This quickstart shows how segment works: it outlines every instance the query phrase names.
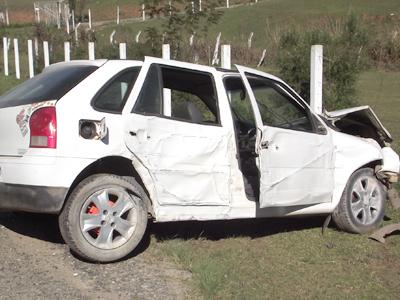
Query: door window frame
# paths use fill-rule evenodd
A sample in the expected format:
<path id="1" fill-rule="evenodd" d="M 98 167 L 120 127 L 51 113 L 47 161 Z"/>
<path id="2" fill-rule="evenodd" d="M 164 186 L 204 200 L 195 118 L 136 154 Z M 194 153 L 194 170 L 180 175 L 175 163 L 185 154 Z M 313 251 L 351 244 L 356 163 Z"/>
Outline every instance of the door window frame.
<path id="1" fill-rule="evenodd" d="M 222 127 L 220 108 L 219 102 L 218 91 L 216 87 L 215 77 L 213 73 L 205 71 L 192 69 L 183 67 L 180 67 L 159 63 L 154 62 L 149 64 L 149 66 L 147 70 L 138 95 L 136 98 L 130 113 L 138 114 L 148 116 L 153 116 L 161 118 L 175 121 L 208 126 Z M 181 70 L 185 72 L 196 73 L 208 76 L 210 78 L 216 102 L 216 123 L 200 123 L 185 119 L 164 115 L 164 97 L 163 88 L 164 90 L 163 82 L 160 83 L 161 88 L 160 92 L 161 102 L 161 113 L 159 114 L 135 111 L 135 108 L 142 93 L 144 88 L 144 84 L 151 67 L 155 65 L 157 68 L 158 75 L 158 79 L 163 81 L 162 74 L 162 68 L 171 69 Z"/>

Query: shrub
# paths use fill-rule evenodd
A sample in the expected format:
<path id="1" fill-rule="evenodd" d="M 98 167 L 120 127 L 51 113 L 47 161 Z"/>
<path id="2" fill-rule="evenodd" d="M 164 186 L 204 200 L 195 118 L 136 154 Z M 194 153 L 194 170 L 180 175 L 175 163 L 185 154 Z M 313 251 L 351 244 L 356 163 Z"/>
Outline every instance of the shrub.
<path id="1" fill-rule="evenodd" d="M 355 85 L 358 75 L 365 65 L 364 54 L 363 50 L 368 43 L 368 36 L 356 16 L 350 15 L 340 32 L 334 34 L 324 30 L 318 29 L 302 32 L 295 30 L 290 30 L 283 34 L 280 40 L 280 46 L 277 63 L 279 70 L 281 76 L 297 90 L 304 99 L 309 100 L 310 96 L 310 51 L 311 45 L 318 44 L 324 45 L 324 64 L 323 93 L 324 107 L 328 110 L 336 109 L 356 104 L 355 96 Z"/>

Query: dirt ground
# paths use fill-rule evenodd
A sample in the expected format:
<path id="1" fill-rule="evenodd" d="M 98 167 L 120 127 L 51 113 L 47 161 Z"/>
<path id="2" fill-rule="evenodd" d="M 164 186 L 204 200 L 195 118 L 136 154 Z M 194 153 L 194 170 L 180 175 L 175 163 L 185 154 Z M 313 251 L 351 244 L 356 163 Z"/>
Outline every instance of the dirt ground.
<path id="1" fill-rule="evenodd" d="M 63 241 L 59 232 L 56 217 L 30 214 L 0 213 L 0 299 L 42 299 L 46 298 L 87 299 L 182 299 L 188 297 L 188 293 L 184 280 L 190 277 L 190 273 L 179 270 L 171 264 L 140 249 L 129 258 L 123 261 L 111 264 L 95 264 L 84 262 L 73 256 Z"/>

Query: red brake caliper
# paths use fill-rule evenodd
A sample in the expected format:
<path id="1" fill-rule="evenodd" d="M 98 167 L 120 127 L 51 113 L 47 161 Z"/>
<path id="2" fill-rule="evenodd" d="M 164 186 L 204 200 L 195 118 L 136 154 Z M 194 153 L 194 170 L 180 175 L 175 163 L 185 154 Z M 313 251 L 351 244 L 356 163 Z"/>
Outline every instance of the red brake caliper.
<path id="1" fill-rule="evenodd" d="M 95 205 L 96 204 L 92 203 L 88 206 L 87 213 L 87 214 L 94 215 L 95 215 L 99 214 L 99 210 L 98 209 Z M 96 228 L 92 230 L 96 235 L 96 237 L 98 236 L 100 231 L 100 227 Z"/>
<path id="2" fill-rule="evenodd" d="M 94 203 L 92 203 L 88 206 L 87 213 L 87 214 L 94 215 L 95 215 L 99 214 L 99 210 Z M 93 232 L 98 236 L 100 231 L 100 227 L 93 229 Z M 114 206 L 115 203 L 109 200 L 108 203 L 110 207 Z"/>

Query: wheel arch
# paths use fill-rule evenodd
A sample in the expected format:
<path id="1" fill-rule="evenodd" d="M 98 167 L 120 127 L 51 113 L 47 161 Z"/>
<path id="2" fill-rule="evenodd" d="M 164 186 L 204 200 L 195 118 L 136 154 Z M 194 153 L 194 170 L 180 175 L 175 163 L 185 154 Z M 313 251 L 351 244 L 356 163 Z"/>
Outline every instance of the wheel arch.
<path id="1" fill-rule="evenodd" d="M 108 157 L 103 157 L 93 162 L 84 168 L 76 177 L 69 188 L 63 203 L 63 209 L 65 205 L 66 201 L 72 192 L 81 181 L 86 178 L 92 175 L 101 174 L 111 174 L 119 176 L 126 176 L 133 177 L 142 188 L 146 196 L 144 200 L 145 200 L 148 208 L 148 212 L 154 217 L 154 213 L 153 204 L 148 190 L 142 179 L 142 178 L 134 167 L 131 160 L 125 157 L 121 156 L 106 156 Z"/>
<path id="2" fill-rule="evenodd" d="M 349 170 L 347 172 L 343 170 L 335 175 L 335 180 L 336 184 L 332 200 L 333 205 L 332 209 L 335 209 L 338 205 L 342 196 L 346 186 L 349 180 L 354 173 L 363 168 L 369 168 L 373 169 L 374 173 L 376 174 L 375 169 L 376 171 L 376 167 L 383 164 L 383 162 L 382 158 L 375 158 L 367 162 L 365 162 L 365 161 L 357 165 L 355 165 Z"/>

